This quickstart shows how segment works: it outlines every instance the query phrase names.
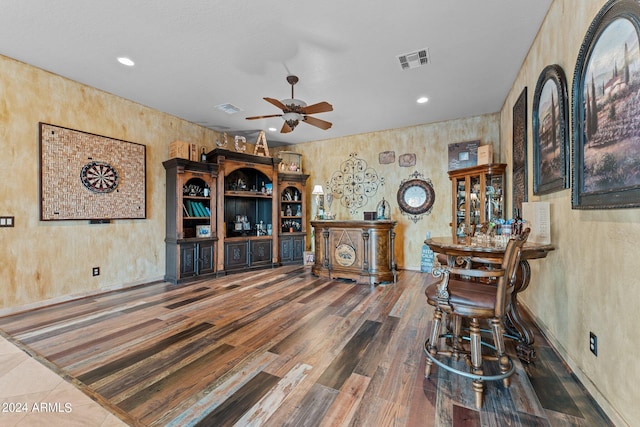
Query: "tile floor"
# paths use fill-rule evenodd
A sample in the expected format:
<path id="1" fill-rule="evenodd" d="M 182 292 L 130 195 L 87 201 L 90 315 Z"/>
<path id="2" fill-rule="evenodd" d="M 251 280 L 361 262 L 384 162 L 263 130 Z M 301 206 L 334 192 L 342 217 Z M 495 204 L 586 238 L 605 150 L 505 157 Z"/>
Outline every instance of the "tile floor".
<path id="1" fill-rule="evenodd" d="M 34 427 L 38 426 L 55 427 L 118 427 L 127 426 L 121 420 L 84 394 L 73 385 L 62 378 L 0 335 L 0 427 Z"/>

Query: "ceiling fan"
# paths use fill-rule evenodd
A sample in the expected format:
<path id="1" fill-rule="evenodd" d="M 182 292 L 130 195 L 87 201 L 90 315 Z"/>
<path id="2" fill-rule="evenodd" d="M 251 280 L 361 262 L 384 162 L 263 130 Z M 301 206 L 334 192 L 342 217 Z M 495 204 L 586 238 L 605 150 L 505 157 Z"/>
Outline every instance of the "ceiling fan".
<path id="1" fill-rule="evenodd" d="M 250 120 L 275 117 L 281 117 L 285 120 L 280 132 L 283 133 L 288 133 L 294 130 L 301 121 L 324 130 L 330 129 L 333 123 L 310 116 L 312 114 L 333 111 L 332 105 L 326 102 L 321 102 L 307 106 L 305 102 L 294 97 L 294 86 L 299 80 L 297 76 L 293 75 L 289 75 L 286 79 L 291 86 L 291 99 L 278 100 L 273 98 L 264 97 L 263 99 L 281 109 L 283 113 L 270 115 L 249 117 L 245 119 Z"/>

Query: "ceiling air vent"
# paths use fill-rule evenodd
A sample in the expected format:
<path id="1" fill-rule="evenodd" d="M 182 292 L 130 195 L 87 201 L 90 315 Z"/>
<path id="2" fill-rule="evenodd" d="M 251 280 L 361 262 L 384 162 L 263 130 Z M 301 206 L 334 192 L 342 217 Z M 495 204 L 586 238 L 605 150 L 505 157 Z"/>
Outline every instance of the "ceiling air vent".
<path id="1" fill-rule="evenodd" d="M 219 104 L 214 107 L 228 114 L 234 114 L 243 110 L 234 105 L 229 103 L 224 103 L 226 104 Z"/>
<path id="2" fill-rule="evenodd" d="M 427 48 L 425 48 L 420 50 L 396 56 L 400 63 L 401 68 L 404 70 L 416 68 L 426 65 L 430 62 L 429 53 Z"/>

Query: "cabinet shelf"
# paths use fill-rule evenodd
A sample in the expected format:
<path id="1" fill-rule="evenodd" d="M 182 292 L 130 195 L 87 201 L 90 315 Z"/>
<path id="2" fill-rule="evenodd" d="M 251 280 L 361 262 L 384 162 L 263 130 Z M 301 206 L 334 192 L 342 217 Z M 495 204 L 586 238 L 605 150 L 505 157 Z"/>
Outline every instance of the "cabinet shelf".
<path id="1" fill-rule="evenodd" d="M 227 197 L 239 197 L 256 198 L 273 199 L 272 195 L 266 194 L 261 192 L 241 191 L 225 191 L 224 195 Z"/>

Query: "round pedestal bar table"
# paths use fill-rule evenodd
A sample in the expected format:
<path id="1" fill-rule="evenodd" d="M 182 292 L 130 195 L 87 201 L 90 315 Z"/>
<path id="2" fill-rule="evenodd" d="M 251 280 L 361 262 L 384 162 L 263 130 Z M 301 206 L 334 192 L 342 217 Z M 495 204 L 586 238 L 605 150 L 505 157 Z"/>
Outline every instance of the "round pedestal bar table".
<path id="1" fill-rule="evenodd" d="M 518 356 L 523 362 L 530 363 L 535 357 L 533 330 L 520 313 L 517 299 L 519 293 L 525 290 L 529 285 L 531 278 L 531 269 L 528 260 L 545 258 L 549 252 L 555 249 L 553 245 L 527 242 L 523 247 L 513 292 L 511 305 L 505 320 L 505 327 L 508 333 L 518 341 L 516 348 Z M 447 236 L 449 237 L 434 237 L 424 241 L 436 253 L 446 255 L 448 265 L 459 266 L 464 263 L 470 264 L 474 258 L 491 259 L 495 264 L 500 264 L 506 245 L 502 243 L 494 243 L 487 241 L 480 243 L 475 238 L 467 237 Z"/>

